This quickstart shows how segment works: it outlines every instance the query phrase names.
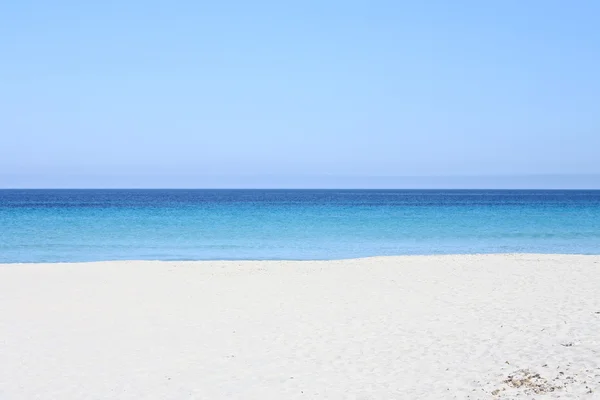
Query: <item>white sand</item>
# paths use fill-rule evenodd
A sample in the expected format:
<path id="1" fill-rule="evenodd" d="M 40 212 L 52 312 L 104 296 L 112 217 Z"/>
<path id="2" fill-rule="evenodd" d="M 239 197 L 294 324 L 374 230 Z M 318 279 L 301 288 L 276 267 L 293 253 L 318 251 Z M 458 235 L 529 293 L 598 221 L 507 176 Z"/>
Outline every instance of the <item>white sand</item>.
<path id="1" fill-rule="evenodd" d="M 400 257 L 320 262 L 115 262 L 76 264 L 0 265 L 0 399 L 366 399 L 497 399 L 528 398 L 600 399 L 600 256 L 530 255 Z M 530 377 L 521 382 L 521 370 L 530 370 Z"/>

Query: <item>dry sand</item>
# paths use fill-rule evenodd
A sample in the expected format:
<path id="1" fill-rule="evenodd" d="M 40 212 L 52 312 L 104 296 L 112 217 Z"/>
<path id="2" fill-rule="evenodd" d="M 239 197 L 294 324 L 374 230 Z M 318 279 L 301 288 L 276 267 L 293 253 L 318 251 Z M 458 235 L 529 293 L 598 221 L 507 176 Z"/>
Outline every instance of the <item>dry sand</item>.
<path id="1" fill-rule="evenodd" d="M 480 255 L 371 258 L 354 260 L 313 262 L 110 262 L 75 264 L 22 264 L 0 265 L 0 399 L 357 399 L 600 399 L 600 256 L 536 255 Z"/>

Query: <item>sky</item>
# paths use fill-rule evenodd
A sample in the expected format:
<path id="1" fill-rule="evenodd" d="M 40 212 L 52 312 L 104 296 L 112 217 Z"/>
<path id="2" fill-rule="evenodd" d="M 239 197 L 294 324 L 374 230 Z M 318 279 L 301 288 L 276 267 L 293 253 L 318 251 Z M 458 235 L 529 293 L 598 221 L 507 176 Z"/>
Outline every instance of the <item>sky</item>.
<path id="1" fill-rule="evenodd" d="M 386 1 L 381 0 L 261 1 L 129 0 L 100 2 L 23 0 L 0 2 L 0 187 L 427 187 L 600 187 L 600 2 L 594 0 Z"/>

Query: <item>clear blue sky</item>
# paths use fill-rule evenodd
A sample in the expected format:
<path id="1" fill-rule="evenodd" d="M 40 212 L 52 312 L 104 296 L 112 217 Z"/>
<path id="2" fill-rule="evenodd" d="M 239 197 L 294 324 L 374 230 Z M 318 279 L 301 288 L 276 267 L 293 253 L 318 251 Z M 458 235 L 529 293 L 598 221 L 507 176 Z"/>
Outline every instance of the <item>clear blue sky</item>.
<path id="1" fill-rule="evenodd" d="M 563 174 L 600 174 L 600 2 L 595 0 L 419 1 L 173 1 L 131 0 L 102 2 L 21 0 L 0 2 L 0 187 L 226 186 L 376 186 L 372 177 Z"/>

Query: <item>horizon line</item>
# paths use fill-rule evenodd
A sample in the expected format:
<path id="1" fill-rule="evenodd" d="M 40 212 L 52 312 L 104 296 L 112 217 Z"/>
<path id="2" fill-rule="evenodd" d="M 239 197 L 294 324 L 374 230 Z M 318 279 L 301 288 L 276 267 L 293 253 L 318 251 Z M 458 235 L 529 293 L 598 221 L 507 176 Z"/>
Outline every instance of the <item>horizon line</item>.
<path id="1" fill-rule="evenodd" d="M 295 190 L 299 191 L 306 190 L 327 190 L 331 191 L 338 190 L 357 190 L 380 191 L 394 191 L 398 190 L 417 191 L 439 190 L 456 191 L 471 191 L 484 190 L 507 191 L 515 190 L 524 191 L 600 191 L 600 188 L 558 188 L 554 187 L 542 188 L 538 187 L 526 188 L 521 187 L 509 188 L 485 187 L 478 188 L 442 187 L 418 188 L 414 187 L 398 188 L 380 187 L 382 188 L 356 187 L 245 187 L 147 187 L 8 187 L 4 188 L 0 187 L 0 191 L 3 190 L 211 190 L 215 191 L 220 190 L 237 190 L 241 191 L 246 190 Z"/>

